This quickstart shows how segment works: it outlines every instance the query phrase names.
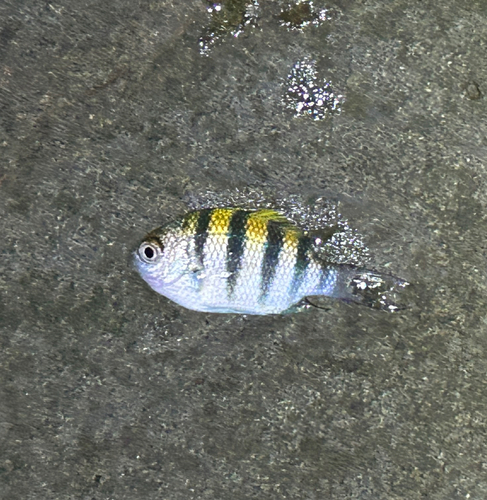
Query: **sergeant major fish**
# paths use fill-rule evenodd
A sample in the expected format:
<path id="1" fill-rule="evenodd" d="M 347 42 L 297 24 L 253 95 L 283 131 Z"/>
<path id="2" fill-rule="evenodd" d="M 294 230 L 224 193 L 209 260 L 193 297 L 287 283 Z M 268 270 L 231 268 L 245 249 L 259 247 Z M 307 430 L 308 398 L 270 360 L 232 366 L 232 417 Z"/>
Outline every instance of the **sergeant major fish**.
<path id="1" fill-rule="evenodd" d="M 348 265 L 328 263 L 320 258 L 315 251 L 312 237 L 276 211 L 271 209 L 210 208 L 190 212 L 181 219 L 154 230 L 148 234 L 135 252 L 135 264 L 142 277 L 154 290 L 186 308 L 198 311 L 263 315 L 296 311 L 307 297 L 322 295 L 362 303 L 369 306 L 392 311 L 398 308 L 386 294 L 408 285 L 404 280 Z"/>

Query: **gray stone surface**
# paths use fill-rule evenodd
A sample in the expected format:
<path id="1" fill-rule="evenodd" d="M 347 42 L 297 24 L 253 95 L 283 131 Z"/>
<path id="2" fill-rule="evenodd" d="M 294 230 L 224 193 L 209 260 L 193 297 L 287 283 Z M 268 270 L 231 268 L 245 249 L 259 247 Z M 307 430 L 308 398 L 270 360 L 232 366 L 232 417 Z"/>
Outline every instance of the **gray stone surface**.
<path id="1" fill-rule="evenodd" d="M 209 20 L 200 0 L 173 2 L 152 0 L 70 1 L 3 0 L 0 4 L 0 496 L 1 500 L 61 499 L 363 499 L 484 499 L 487 491 L 486 166 L 487 140 L 487 4 L 483 1 L 342 0 L 330 5 L 335 15 L 320 26 L 289 32 L 278 24 L 279 3 L 262 2 L 257 25 L 235 38 L 225 38 L 202 57 L 197 42 Z M 329 311 L 313 310 L 295 316 L 253 317 L 202 314 L 182 309 L 151 291 L 129 265 L 130 252 L 146 232 L 186 209 L 184 195 L 249 186 L 283 194 L 323 195 L 342 201 L 342 212 L 367 238 L 375 268 L 386 269 L 414 283 L 416 306 L 395 316 L 333 301 Z M 346 98 L 342 113 L 320 121 L 294 118 L 282 105 L 283 85 L 293 63 L 305 57 L 315 58 L 317 75 L 331 82 Z"/>

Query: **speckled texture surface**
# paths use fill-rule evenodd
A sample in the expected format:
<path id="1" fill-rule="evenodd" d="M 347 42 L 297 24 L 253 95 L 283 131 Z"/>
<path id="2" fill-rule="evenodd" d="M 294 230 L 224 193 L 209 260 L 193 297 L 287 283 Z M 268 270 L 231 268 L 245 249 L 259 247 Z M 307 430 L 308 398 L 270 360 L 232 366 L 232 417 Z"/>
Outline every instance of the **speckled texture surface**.
<path id="1" fill-rule="evenodd" d="M 209 20 L 201 1 L 179 2 L 114 0 L 109 2 L 4 0 L 0 7 L 0 498 L 8 500 L 55 499 L 363 499 L 484 499 L 487 491 L 487 426 L 486 230 L 487 44 L 486 2 L 342 1 L 317 7 L 332 7 L 335 16 L 321 25 L 289 33 L 278 21 L 279 3 L 261 5 L 257 26 L 215 45 L 207 57 L 199 54 L 198 41 Z M 182 195 L 248 185 L 285 194 L 324 195 L 341 200 L 343 214 L 366 236 L 376 268 L 386 269 L 415 283 L 418 305 L 395 316 L 333 301 L 329 311 L 313 310 L 301 315 L 256 318 L 205 314 L 184 310 L 151 291 L 129 265 L 130 253 L 144 233 L 187 209 Z M 294 118 L 282 103 L 285 79 L 296 60 L 315 59 L 317 75 L 346 96 L 342 113 L 321 121 Z"/>

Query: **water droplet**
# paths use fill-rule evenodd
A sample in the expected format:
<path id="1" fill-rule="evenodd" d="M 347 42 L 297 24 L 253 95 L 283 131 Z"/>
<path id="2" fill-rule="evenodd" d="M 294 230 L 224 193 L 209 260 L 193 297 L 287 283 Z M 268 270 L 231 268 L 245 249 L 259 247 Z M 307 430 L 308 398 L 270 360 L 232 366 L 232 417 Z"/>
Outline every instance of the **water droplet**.
<path id="1" fill-rule="evenodd" d="M 288 4 L 281 9 L 281 12 L 279 17 L 281 25 L 291 30 L 297 30 L 301 31 L 308 26 L 319 26 L 324 22 L 330 18 L 330 11 L 327 9 L 317 9 L 314 5 L 312 1 L 302 0 L 298 0 L 297 2 Z"/>
<path id="2" fill-rule="evenodd" d="M 325 81 L 319 86 L 315 68 L 315 62 L 306 58 L 301 61 L 297 61 L 294 65 L 288 77 L 288 81 L 286 93 L 284 97 L 284 103 L 286 107 L 294 111 L 296 117 L 303 116 L 310 116 L 315 120 L 321 120 L 329 113 L 339 113 L 344 99 L 342 95 L 336 94 L 331 85 L 331 82 Z"/>
<path id="3" fill-rule="evenodd" d="M 217 43 L 229 35 L 237 37 L 242 33 L 246 27 L 256 26 L 259 4 L 257 0 L 224 0 L 218 3 L 212 2 L 205 2 L 208 4 L 207 11 L 209 15 L 209 21 L 208 25 L 199 39 L 200 53 L 204 55 L 208 55 L 209 50 Z"/>

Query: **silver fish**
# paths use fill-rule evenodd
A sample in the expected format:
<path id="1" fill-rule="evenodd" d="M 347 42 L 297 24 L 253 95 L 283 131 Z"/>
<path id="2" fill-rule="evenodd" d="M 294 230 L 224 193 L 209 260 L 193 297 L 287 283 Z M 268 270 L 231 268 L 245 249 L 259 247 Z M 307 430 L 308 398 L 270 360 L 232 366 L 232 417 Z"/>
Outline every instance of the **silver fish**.
<path id="1" fill-rule="evenodd" d="M 297 311 L 310 296 L 327 296 L 360 303 L 375 308 L 393 311 L 399 308 L 390 297 L 409 284 L 403 280 L 352 266 L 328 263 L 319 258 L 314 249 L 312 237 L 273 209 L 250 210 L 232 207 L 197 210 L 189 213 L 179 220 L 150 232 L 140 245 L 134 255 L 135 264 L 142 277 L 154 290 L 186 308 L 198 311 L 263 315 Z"/>

